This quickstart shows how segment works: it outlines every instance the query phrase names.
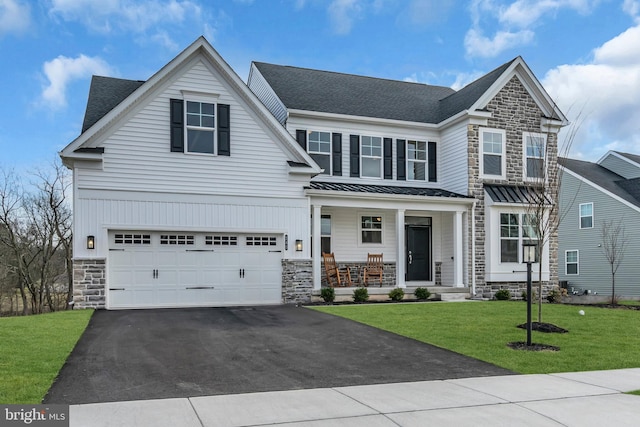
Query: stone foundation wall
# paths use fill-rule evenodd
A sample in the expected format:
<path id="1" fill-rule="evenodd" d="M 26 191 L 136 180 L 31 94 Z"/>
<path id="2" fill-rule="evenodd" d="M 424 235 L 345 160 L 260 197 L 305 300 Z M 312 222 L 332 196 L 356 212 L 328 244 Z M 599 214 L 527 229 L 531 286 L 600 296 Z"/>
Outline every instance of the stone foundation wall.
<path id="1" fill-rule="evenodd" d="M 502 289 L 508 289 L 512 298 L 521 298 L 523 291 L 526 291 L 527 286 L 527 282 L 489 282 L 481 286 L 476 286 L 476 295 L 484 298 L 493 299 L 496 292 Z M 542 287 L 542 295 L 544 300 L 550 291 L 559 288 L 551 282 L 543 282 Z M 537 295 L 538 283 L 534 282 L 532 285 L 532 289 L 535 295 Z"/>
<path id="2" fill-rule="evenodd" d="M 351 280 L 354 286 L 363 286 L 364 272 L 364 267 L 366 266 L 366 262 L 339 262 L 338 265 L 342 274 L 348 266 L 351 274 Z M 387 287 L 395 287 L 396 283 L 396 266 L 395 262 L 385 263 L 383 265 L 383 275 L 382 286 Z M 327 288 L 329 285 L 326 278 L 326 273 L 324 267 L 324 263 L 322 263 L 322 270 L 321 272 L 322 286 Z M 369 282 L 369 286 L 380 286 L 380 282 L 375 278 Z"/>
<path id="3" fill-rule="evenodd" d="M 313 289 L 313 275 L 312 260 L 282 260 L 282 303 L 307 303 L 311 302 L 311 296 Z"/>
<path id="4" fill-rule="evenodd" d="M 83 309 L 90 308 L 105 309 L 106 263 L 106 259 L 77 259 L 73 261 L 73 287 L 74 285 L 73 294 L 74 308 Z"/>

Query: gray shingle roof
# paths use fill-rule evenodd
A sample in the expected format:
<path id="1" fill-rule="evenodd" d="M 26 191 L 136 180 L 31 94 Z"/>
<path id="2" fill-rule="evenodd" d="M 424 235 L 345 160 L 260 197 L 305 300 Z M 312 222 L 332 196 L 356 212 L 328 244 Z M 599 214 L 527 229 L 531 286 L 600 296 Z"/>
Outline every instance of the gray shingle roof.
<path id="1" fill-rule="evenodd" d="M 640 155 L 638 155 L 627 153 L 620 152 L 616 151 L 616 153 L 636 163 L 640 164 Z"/>
<path id="2" fill-rule="evenodd" d="M 511 64 L 514 59 L 466 86 L 457 92 L 447 87 L 361 76 L 258 62 L 254 64 L 287 108 L 330 113 L 428 123 L 438 123 L 472 106 Z"/>
<path id="3" fill-rule="evenodd" d="M 85 115 L 82 128 L 82 134 L 126 98 L 145 82 L 144 81 L 120 79 L 116 78 L 97 76 L 93 76 L 91 82 Z"/>
<path id="4" fill-rule="evenodd" d="M 385 194 L 418 196 L 452 198 L 469 198 L 471 197 L 440 189 L 412 187 L 405 187 L 385 185 L 378 185 L 356 184 L 347 183 L 319 182 L 314 181 L 310 183 L 310 189 L 318 190 L 333 191 L 355 192 L 362 193 Z"/>
<path id="5" fill-rule="evenodd" d="M 640 207 L 640 178 L 626 180 L 621 176 L 595 163 L 567 158 L 558 158 L 559 164 L 602 188 L 636 206 Z"/>

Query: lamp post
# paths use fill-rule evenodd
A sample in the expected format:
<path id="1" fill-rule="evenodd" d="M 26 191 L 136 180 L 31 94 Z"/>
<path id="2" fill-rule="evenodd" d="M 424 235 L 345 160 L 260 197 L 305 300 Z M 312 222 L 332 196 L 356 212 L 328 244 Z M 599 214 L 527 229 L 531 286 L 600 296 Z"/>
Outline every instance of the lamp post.
<path id="1" fill-rule="evenodd" d="M 535 261 L 536 255 L 536 244 L 527 242 L 523 243 L 523 262 L 527 264 L 527 346 L 531 346 L 531 335 L 532 325 L 531 318 L 532 296 L 532 265 Z"/>

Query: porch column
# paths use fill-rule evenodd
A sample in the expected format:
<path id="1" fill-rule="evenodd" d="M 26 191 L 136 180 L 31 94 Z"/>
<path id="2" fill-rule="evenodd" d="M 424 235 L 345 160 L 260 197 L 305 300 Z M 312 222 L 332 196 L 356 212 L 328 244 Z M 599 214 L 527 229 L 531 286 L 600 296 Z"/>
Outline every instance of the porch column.
<path id="1" fill-rule="evenodd" d="M 396 277 L 396 286 L 402 288 L 406 288 L 405 277 L 405 261 L 406 257 L 405 252 L 405 209 L 398 209 L 396 212 L 396 224 L 397 246 Z"/>
<path id="2" fill-rule="evenodd" d="M 312 216 L 312 249 L 313 255 L 312 259 L 313 273 L 313 286 L 314 290 L 319 290 L 321 287 L 321 214 L 321 205 L 313 205 L 312 208 L 313 211 Z"/>
<path id="3" fill-rule="evenodd" d="M 453 286 L 458 287 L 463 287 L 463 226 L 463 212 L 457 210 L 454 214 L 454 227 L 453 231 L 454 241 L 454 257 Z"/>

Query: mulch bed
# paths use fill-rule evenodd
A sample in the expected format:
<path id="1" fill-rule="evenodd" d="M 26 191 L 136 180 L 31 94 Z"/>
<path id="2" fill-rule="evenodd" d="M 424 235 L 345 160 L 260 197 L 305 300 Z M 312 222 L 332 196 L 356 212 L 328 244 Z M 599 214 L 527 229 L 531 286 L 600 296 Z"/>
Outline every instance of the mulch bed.
<path id="1" fill-rule="evenodd" d="M 532 322 L 532 330 L 547 333 L 567 333 L 570 331 L 549 323 L 539 322 Z M 524 323 L 517 326 L 519 328 L 526 329 L 528 324 Z"/>
<path id="2" fill-rule="evenodd" d="M 529 347 L 526 342 L 511 342 L 506 345 L 515 350 L 538 351 L 559 351 L 560 349 L 559 347 L 545 344 L 532 343 Z"/>

